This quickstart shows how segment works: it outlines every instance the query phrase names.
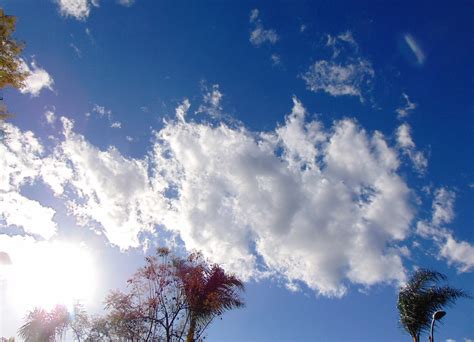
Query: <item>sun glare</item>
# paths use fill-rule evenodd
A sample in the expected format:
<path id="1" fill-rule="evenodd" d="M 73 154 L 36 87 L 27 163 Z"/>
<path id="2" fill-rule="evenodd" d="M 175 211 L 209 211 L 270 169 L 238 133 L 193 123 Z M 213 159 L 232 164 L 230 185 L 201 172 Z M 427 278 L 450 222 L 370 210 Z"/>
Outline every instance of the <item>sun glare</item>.
<path id="1" fill-rule="evenodd" d="M 16 254 L 16 258 L 13 259 L 9 283 L 9 296 L 11 301 L 21 307 L 39 307 L 50 309 L 59 304 L 65 305 L 69 310 L 76 301 L 86 304 L 90 300 L 95 287 L 96 279 L 94 263 L 91 252 L 83 245 L 61 242 L 44 242 L 36 245 L 31 249 Z"/>

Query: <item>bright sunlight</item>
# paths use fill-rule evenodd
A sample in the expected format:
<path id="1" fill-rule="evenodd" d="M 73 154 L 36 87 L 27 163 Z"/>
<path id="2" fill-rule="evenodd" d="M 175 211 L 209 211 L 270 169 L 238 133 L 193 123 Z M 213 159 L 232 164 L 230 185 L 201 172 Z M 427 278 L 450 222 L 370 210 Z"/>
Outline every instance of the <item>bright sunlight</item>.
<path id="1" fill-rule="evenodd" d="M 7 282 L 7 296 L 20 303 L 19 307 L 41 307 L 49 310 L 57 304 L 63 304 L 70 309 L 77 300 L 85 304 L 91 299 L 96 283 L 96 279 L 94 263 L 91 253 L 85 246 L 71 243 L 55 241 L 39 243 L 28 245 L 20 245 L 18 249 L 10 252 L 12 263 L 6 275 Z"/>

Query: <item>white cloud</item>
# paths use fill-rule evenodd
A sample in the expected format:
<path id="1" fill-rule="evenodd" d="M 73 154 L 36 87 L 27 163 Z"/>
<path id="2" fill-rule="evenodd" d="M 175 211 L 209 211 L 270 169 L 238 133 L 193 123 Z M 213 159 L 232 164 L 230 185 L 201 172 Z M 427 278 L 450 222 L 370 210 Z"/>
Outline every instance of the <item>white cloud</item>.
<path id="1" fill-rule="evenodd" d="M 271 57 L 272 65 L 275 66 L 280 66 L 282 64 L 281 57 L 277 54 L 272 54 Z"/>
<path id="2" fill-rule="evenodd" d="M 301 24 L 300 27 L 300 32 L 303 33 L 307 28 L 308 27 L 304 24 Z"/>
<path id="3" fill-rule="evenodd" d="M 112 119 L 112 112 L 111 110 L 97 104 L 94 104 L 92 111 L 93 112 L 98 113 L 100 118 L 107 117 L 109 121 L 110 120 Z"/>
<path id="4" fill-rule="evenodd" d="M 435 195 L 432 206 L 432 216 L 430 222 L 420 220 L 417 224 L 417 234 L 425 238 L 433 239 L 439 248 L 439 257 L 446 259 L 449 265 L 456 265 L 458 272 L 467 272 L 474 269 L 474 246 L 467 242 L 463 241 L 457 242 L 454 238 L 452 233 L 443 226 L 452 222 L 454 218 L 454 209 L 455 193 L 445 188 L 440 188 L 435 191 Z"/>
<path id="5" fill-rule="evenodd" d="M 404 37 L 405 41 L 415 56 L 417 60 L 417 63 L 420 65 L 424 64 L 426 57 L 422 49 L 419 44 L 411 34 L 405 34 Z"/>
<path id="6" fill-rule="evenodd" d="M 432 205 L 433 210 L 432 221 L 434 225 L 438 226 L 451 223 L 454 217 L 454 209 L 455 193 L 444 188 L 439 188 L 435 193 L 435 198 Z"/>
<path id="7" fill-rule="evenodd" d="M 257 21 L 259 15 L 259 11 L 258 9 L 254 9 L 252 10 L 251 10 L 249 19 L 250 23 L 253 23 Z"/>
<path id="8" fill-rule="evenodd" d="M 43 88 L 53 90 L 52 86 L 54 82 L 53 78 L 50 76 L 46 70 L 38 66 L 34 60 L 30 63 L 30 67 L 22 58 L 20 61 L 22 70 L 29 73 L 29 75 L 24 82 L 24 86 L 19 90 L 23 93 L 29 93 L 33 96 L 38 96 Z"/>
<path id="9" fill-rule="evenodd" d="M 398 163 L 395 152 L 389 148 L 379 133 L 369 136 L 350 119 L 336 123 L 332 130 L 325 131 L 318 122 L 305 123 L 305 110 L 296 99 L 293 111 L 283 126 L 273 133 L 263 133 L 256 136 L 242 128 L 233 129 L 224 125 L 213 127 L 201 124 L 182 122 L 170 123 L 157 134 L 154 156 L 157 170 L 175 190 L 168 226 L 179 233 L 188 248 L 199 248 L 209 257 L 239 273 L 243 277 L 258 277 L 268 273 L 284 277 L 289 282 L 302 281 L 319 293 L 330 296 L 341 296 L 346 290 L 345 282 L 349 281 L 366 286 L 378 283 L 404 280 L 405 275 L 398 249 L 390 247 L 406 236 L 412 216 L 407 200 L 408 188 L 395 173 Z M 265 272 L 258 271 L 257 256 L 264 260 Z M 283 148 L 284 154 L 278 157 L 276 150 Z"/>
<path id="10" fill-rule="evenodd" d="M 23 228 L 26 233 L 40 236 L 45 239 L 49 239 L 55 235 L 57 230 L 57 226 L 53 219 L 55 212 L 53 209 L 42 206 L 39 202 L 29 199 L 16 192 L 0 192 L 0 206 L 2 210 L 0 213 L 0 218 L 4 220 L 7 226 L 14 225 Z"/>
<path id="11" fill-rule="evenodd" d="M 89 0 L 56 0 L 59 6 L 60 11 L 61 15 L 68 17 L 68 16 L 73 17 L 78 20 L 85 20 L 89 16 L 90 10 Z"/>
<path id="12" fill-rule="evenodd" d="M 403 93 L 402 94 L 403 98 L 404 96 L 405 102 L 406 102 L 404 107 L 396 109 L 396 113 L 398 114 L 398 118 L 403 118 L 409 115 L 413 110 L 417 108 L 417 104 L 410 101 L 410 100 L 407 94 Z"/>
<path id="13" fill-rule="evenodd" d="M 117 121 L 113 122 L 112 122 L 110 126 L 111 128 L 115 128 L 120 129 L 122 126 L 121 122 Z"/>
<path id="14" fill-rule="evenodd" d="M 253 9 L 250 13 L 250 23 L 253 24 L 253 28 L 251 31 L 249 40 L 254 46 L 259 46 L 265 43 L 274 44 L 278 41 L 279 37 L 275 30 L 271 29 L 265 29 L 259 17 L 259 13 L 258 9 Z"/>
<path id="15" fill-rule="evenodd" d="M 203 104 L 199 106 L 199 107 L 196 113 L 205 113 L 216 119 L 222 118 L 222 107 L 221 102 L 223 95 L 220 90 L 218 84 L 214 84 L 211 89 L 207 89 L 206 85 L 204 87 Z"/>
<path id="16" fill-rule="evenodd" d="M 338 64 L 334 62 L 322 60 L 316 62 L 310 67 L 308 71 L 301 76 L 306 82 L 307 88 L 314 92 L 323 91 L 333 96 L 358 96 L 363 103 L 363 87 L 370 86 L 375 74 L 370 62 L 362 59 L 346 64 Z"/>
<path id="17" fill-rule="evenodd" d="M 78 58 L 82 58 L 82 52 L 74 43 L 70 43 L 70 46 L 73 50 Z"/>
<path id="18" fill-rule="evenodd" d="M 396 148 L 390 147 L 381 132 L 368 133 L 352 119 L 337 121 L 327 129 L 320 121 L 309 120 L 303 104 L 295 98 L 293 108 L 283 124 L 268 132 L 252 132 L 240 125 L 209 124 L 186 120 L 186 113 L 192 104 L 186 98 L 176 109 L 176 120 L 165 121 L 163 128 L 155 133 L 152 150 L 142 159 L 127 158 L 113 147 L 103 151 L 94 146 L 74 130 L 72 121 L 62 118 L 64 138 L 45 156 L 42 146 L 31 133 L 12 129 L 15 138 L 7 148 L 0 146 L 1 159 L 0 190 L 22 205 L 35 205 L 24 198 L 19 198 L 22 184 L 41 181 L 51 188 L 54 194 L 65 202 L 69 213 L 82 224 L 101 231 L 111 243 L 123 249 L 140 246 L 141 233 L 158 234 L 157 226 L 164 227 L 174 236 L 179 236 L 188 249 L 201 249 L 205 256 L 247 279 L 251 278 L 274 277 L 283 279 L 289 288 L 295 290 L 304 283 L 319 294 L 327 296 L 342 296 L 350 283 L 365 287 L 383 283 L 397 283 L 405 280 L 403 261 L 407 254 L 404 244 L 409 235 L 414 212 L 410 203 L 411 191 L 398 173 L 399 163 Z M 471 250 L 467 243 L 451 241 L 442 235 L 437 236 L 444 257 L 456 264 L 469 262 Z M 50 236 L 55 232 L 48 224 L 55 212 L 40 205 L 38 215 L 44 215 L 47 231 L 31 231 L 30 234 Z M 448 222 L 449 217 L 434 203 L 433 221 Z M 222 95 L 213 94 L 218 88 L 213 87 L 207 98 L 208 103 L 219 107 Z M 447 201 L 440 195 L 437 203 L 447 212 Z M 433 231 L 428 229 L 426 233 L 433 237 Z M 445 232 L 436 228 L 437 234 Z"/>
<path id="19" fill-rule="evenodd" d="M 22 195 L 20 191 L 23 185 L 30 183 L 37 177 L 41 168 L 43 148 L 32 132 L 22 132 L 12 125 L 6 123 L 6 128 L 8 132 L 9 136 L 0 146 L 0 182 L 0 218 L 6 226 L 14 225 L 23 229 L 25 233 L 35 235 L 47 239 L 51 238 L 56 232 L 56 224 L 53 220 L 54 210 L 50 208 L 42 206 L 39 202 L 32 200 Z"/>
<path id="20" fill-rule="evenodd" d="M 46 110 L 44 114 L 46 120 L 48 124 L 53 125 L 56 120 L 56 116 L 54 112 L 55 111 L 50 110 Z"/>
<path id="21" fill-rule="evenodd" d="M 416 147 L 411 136 L 411 129 L 408 124 L 404 123 L 397 128 L 396 135 L 397 139 L 397 143 L 400 149 L 409 157 L 413 164 L 416 171 L 422 174 L 425 172 L 428 165 L 428 161 L 422 152 L 416 150 Z"/>
<path id="22" fill-rule="evenodd" d="M 334 36 L 327 34 L 326 46 L 333 50 L 332 57 L 334 59 L 340 56 L 342 52 L 347 52 L 351 54 L 358 51 L 359 47 L 353 36 L 351 31 L 346 31 L 336 36 Z"/>
<path id="23" fill-rule="evenodd" d="M 55 149 L 53 161 L 67 160 L 66 169 L 62 174 L 66 176 L 58 183 L 57 178 L 53 178 L 56 183 L 51 184 L 51 180 L 43 177 L 46 183 L 53 187 L 60 189 L 68 185 L 78 199 L 69 198 L 67 204 L 71 213 L 79 219 L 81 224 L 99 223 L 110 242 L 124 249 L 138 246 L 138 235 L 141 230 L 152 231 L 155 222 L 159 222 L 155 217 L 163 210 L 159 194 L 153 194 L 153 188 L 147 174 L 147 161 L 124 158 L 114 147 L 106 151 L 101 151 L 85 141 L 84 137 L 76 134 L 72 131 L 73 125 L 70 120 L 63 118 L 65 140 Z M 159 185 L 158 181 L 154 184 Z"/>
<path id="24" fill-rule="evenodd" d="M 128 7 L 132 6 L 134 4 L 135 0 L 117 0 L 118 3 L 123 6 Z"/>
<path id="25" fill-rule="evenodd" d="M 450 235 L 446 237 L 445 245 L 442 245 L 440 252 L 441 256 L 447 259 L 449 264 L 457 265 L 460 272 L 467 272 L 474 268 L 474 246 L 464 241 L 459 242 L 455 241 L 453 237 Z"/>
<path id="26" fill-rule="evenodd" d="M 446 342 L 456 342 L 456 340 L 452 339 L 446 339 Z"/>
<path id="27" fill-rule="evenodd" d="M 176 117 L 181 121 L 185 121 L 185 117 L 190 107 L 190 103 L 188 99 L 184 99 L 182 103 L 176 108 Z"/>

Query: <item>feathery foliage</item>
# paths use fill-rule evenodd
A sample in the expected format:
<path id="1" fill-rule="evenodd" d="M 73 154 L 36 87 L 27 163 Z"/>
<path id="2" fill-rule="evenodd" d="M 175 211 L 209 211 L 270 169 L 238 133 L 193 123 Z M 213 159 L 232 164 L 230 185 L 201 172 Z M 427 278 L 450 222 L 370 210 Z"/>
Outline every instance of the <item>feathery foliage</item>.
<path id="1" fill-rule="evenodd" d="M 419 341 L 419 334 L 429 330 L 432 316 L 435 311 L 439 310 L 448 305 L 454 304 L 457 299 L 463 297 L 469 296 L 462 290 L 447 286 L 438 286 L 437 283 L 446 280 L 446 276 L 438 272 L 425 269 L 418 269 L 412 275 L 406 285 L 401 288 L 399 292 L 397 307 L 399 312 L 400 322 L 404 329 L 412 336 L 414 341 Z"/>

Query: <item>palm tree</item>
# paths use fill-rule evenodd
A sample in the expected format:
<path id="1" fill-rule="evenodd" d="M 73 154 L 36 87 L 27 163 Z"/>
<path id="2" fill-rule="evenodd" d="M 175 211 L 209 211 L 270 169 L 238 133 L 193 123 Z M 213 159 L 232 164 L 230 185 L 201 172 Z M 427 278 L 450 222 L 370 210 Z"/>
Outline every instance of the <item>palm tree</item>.
<path id="1" fill-rule="evenodd" d="M 462 290 L 447 286 L 438 286 L 437 283 L 442 280 L 446 280 L 446 276 L 438 272 L 426 269 L 418 269 L 413 274 L 405 285 L 400 289 L 399 293 L 397 306 L 400 316 L 400 322 L 403 327 L 412 337 L 414 342 L 419 342 L 420 338 L 420 333 L 429 330 L 431 318 L 434 312 L 441 309 L 447 305 L 454 304 L 457 299 L 463 297 L 470 297 Z"/>
<path id="2" fill-rule="evenodd" d="M 48 342 L 55 341 L 57 337 L 61 340 L 69 324 L 69 315 L 67 310 L 63 305 L 58 305 L 50 312 L 49 312 L 41 308 L 35 308 L 26 315 L 25 322 L 18 331 L 19 335 L 26 341 L 39 342 Z"/>
<path id="3" fill-rule="evenodd" d="M 22 325 L 18 331 L 20 337 L 27 342 L 30 341 L 35 341 L 48 342 L 54 340 L 55 330 L 50 323 L 50 319 L 49 314 L 46 310 L 40 308 L 36 308 L 29 312 L 25 319 L 25 323 Z"/>
<path id="4" fill-rule="evenodd" d="M 240 297 L 238 292 L 244 290 L 243 282 L 235 276 L 227 274 L 219 265 L 213 265 L 209 267 L 205 262 L 196 264 L 180 264 L 178 272 L 183 284 L 183 289 L 188 307 L 188 312 L 189 326 L 186 341 L 193 342 L 198 338 L 214 318 L 231 309 L 242 307 L 244 303 Z"/>

